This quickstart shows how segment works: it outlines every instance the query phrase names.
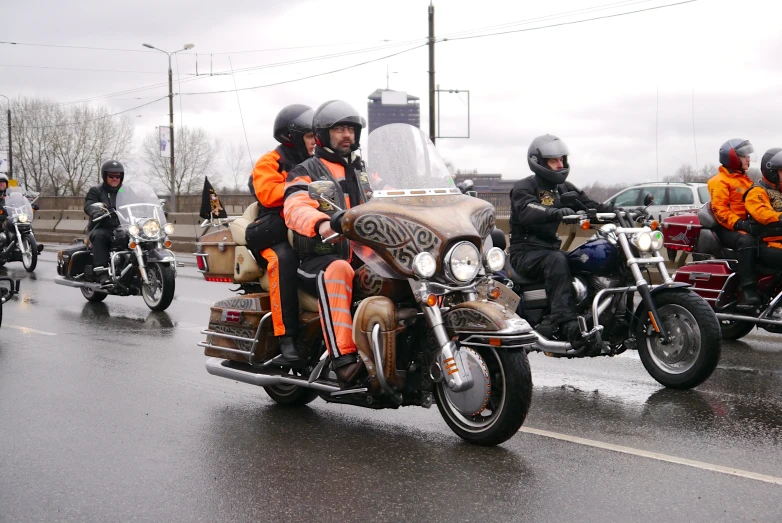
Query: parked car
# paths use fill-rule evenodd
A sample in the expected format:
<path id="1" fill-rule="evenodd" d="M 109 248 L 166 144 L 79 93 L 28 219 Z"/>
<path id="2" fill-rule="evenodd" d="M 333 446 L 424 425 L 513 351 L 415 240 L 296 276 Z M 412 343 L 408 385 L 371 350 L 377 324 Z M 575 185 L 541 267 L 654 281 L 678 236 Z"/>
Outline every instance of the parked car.
<path id="1" fill-rule="evenodd" d="M 610 202 L 619 207 L 636 207 L 641 206 L 646 193 L 651 193 L 654 197 L 654 202 L 648 209 L 651 216 L 656 217 L 660 222 L 674 212 L 699 208 L 710 199 L 706 183 L 672 182 L 651 182 L 632 186 L 621 191 L 605 201 Z"/>

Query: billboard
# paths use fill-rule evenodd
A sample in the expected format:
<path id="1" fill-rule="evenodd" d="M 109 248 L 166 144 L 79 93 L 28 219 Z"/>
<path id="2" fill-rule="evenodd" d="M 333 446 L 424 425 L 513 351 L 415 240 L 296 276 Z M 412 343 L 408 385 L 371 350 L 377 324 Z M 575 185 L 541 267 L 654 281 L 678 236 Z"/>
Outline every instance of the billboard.
<path id="1" fill-rule="evenodd" d="M 0 151 L 0 173 L 8 174 L 8 168 L 7 151 Z"/>
<path id="2" fill-rule="evenodd" d="M 161 157 L 171 157 L 171 128 L 167 126 L 159 126 L 159 137 L 160 153 Z"/>
<path id="3" fill-rule="evenodd" d="M 381 94 L 381 104 L 386 105 L 407 105 L 407 93 L 403 91 L 396 91 L 384 90 Z"/>

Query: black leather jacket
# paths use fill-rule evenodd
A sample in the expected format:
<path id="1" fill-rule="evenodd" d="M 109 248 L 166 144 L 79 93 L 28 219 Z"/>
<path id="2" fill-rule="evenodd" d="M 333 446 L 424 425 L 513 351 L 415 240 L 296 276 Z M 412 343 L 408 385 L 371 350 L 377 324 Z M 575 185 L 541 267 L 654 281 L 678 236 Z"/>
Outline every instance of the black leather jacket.
<path id="1" fill-rule="evenodd" d="M 102 228 L 113 229 L 115 225 L 112 219 L 104 219 L 94 224 L 91 220 L 98 216 L 103 212 L 91 207 L 94 203 L 101 203 L 105 204 L 107 208 L 111 210 L 116 209 L 116 203 L 117 193 L 119 188 L 113 188 L 104 183 L 100 185 L 91 187 L 87 193 L 85 198 L 84 211 L 90 218 L 90 222 L 88 226 L 88 231 L 98 228 Z"/>

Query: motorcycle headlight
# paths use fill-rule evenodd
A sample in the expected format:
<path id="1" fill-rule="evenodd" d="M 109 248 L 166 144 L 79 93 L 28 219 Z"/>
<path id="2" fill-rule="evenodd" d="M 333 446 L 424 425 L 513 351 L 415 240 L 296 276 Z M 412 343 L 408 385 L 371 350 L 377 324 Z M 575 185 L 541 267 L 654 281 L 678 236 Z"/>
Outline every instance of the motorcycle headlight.
<path id="1" fill-rule="evenodd" d="M 139 234 L 139 229 L 138 225 L 134 224 L 133 224 L 128 227 L 128 233 L 132 236 L 138 236 Z"/>
<path id="2" fill-rule="evenodd" d="M 160 231 L 160 223 L 155 219 L 148 219 L 143 225 L 142 229 L 145 236 L 150 237 L 154 237 L 158 235 Z"/>
<path id="3" fill-rule="evenodd" d="M 639 251 L 644 252 L 648 252 L 651 250 L 652 242 L 652 238 L 650 232 L 642 232 L 635 235 L 634 242 Z"/>
<path id="4" fill-rule="evenodd" d="M 436 261 L 433 255 L 425 251 L 416 255 L 413 261 L 413 270 L 416 276 L 423 279 L 431 278 L 435 274 L 436 268 Z"/>
<path id="5" fill-rule="evenodd" d="M 165 227 L 164 225 L 164 230 L 167 235 L 169 235 L 173 234 L 175 229 L 173 224 L 171 223 L 166 223 Z"/>
<path id="6" fill-rule="evenodd" d="M 662 232 L 658 231 L 653 231 L 655 232 L 650 233 L 651 237 L 651 251 L 658 251 L 662 249 L 664 240 Z"/>
<path id="7" fill-rule="evenodd" d="M 496 272 L 502 270 L 505 264 L 505 253 L 501 249 L 497 247 L 493 247 L 486 252 L 484 256 L 484 265 L 488 271 L 492 272 Z"/>
<path id="8" fill-rule="evenodd" d="M 444 262 L 446 272 L 446 276 L 455 281 L 462 282 L 468 282 L 473 280 L 477 274 L 480 268 L 480 255 L 478 249 L 474 244 L 465 241 L 457 244 L 447 253 Z"/>
<path id="9" fill-rule="evenodd" d="M 18 216 L 18 221 L 22 223 L 27 223 L 29 219 L 28 215 L 25 213 L 20 213 Z"/>

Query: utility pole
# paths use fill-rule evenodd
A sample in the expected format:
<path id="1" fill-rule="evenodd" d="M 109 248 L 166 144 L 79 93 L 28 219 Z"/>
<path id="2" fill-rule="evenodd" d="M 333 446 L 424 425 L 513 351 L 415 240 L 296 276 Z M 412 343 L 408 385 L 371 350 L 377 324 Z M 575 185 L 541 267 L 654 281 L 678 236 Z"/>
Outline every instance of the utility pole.
<path id="1" fill-rule="evenodd" d="M 435 137 L 436 133 L 435 124 L 435 68 L 434 47 L 435 43 L 434 30 L 434 7 L 431 1 L 428 10 L 428 14 L 429 36 L 428 40 L 429 52 L 429 133 L 432 143 L 435 143 Z"/>
<path id="2" fill-rule="evenodd" d="M 13 178 L 13 173 L 12 166 L 13 168 L 12 155 L 12 137 L 11 133 L 12 129 L 11 118 L 11 112 L 10 99 L 4 95 L 0 95 L 7 100 L 8 106 L 7 112 L 7 116 L 8 148 L 8 176 L 9 180 Z"/>
<path id="3" fill-rule="evenodd" d="M 195 44 L 185 44 L 182 49 L 170 53 L 143 42 L 142 46 L 165 53 L 168 57 L 168 73 L 169 95 L 170 136 L 170 171 L 169 178 L 171 195 L 171 210 L 175 212 L 178 210 L 178 200 L 174 185 L 175 185 L 175 150 L 173 106 L 173 91 L 172 72 L 171 59 L 172 55 L 182 51 L 192 49 Z"/>

